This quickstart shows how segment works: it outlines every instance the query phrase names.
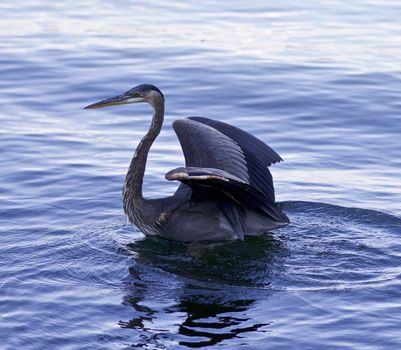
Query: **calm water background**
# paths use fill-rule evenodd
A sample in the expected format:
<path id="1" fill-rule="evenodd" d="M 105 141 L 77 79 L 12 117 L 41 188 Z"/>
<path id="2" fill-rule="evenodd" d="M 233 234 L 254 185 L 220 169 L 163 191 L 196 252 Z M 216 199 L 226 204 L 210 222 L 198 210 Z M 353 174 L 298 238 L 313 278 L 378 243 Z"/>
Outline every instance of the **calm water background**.
<path id="1" fill-rule="evenodd" d="M 234 349 L 397 349 L 401 342 L 401 65 L 400 1 L 305 1 L 301 4 L 289 1 L 236 1 L 221 3 L 209 1 L 80 1 L 5 1 L 0 2 L 0 101 L 0 349 L 182 349 L 202 347 Z M 85 105 L 122 92 L 142 82 L 157 84 L 168 99 L 165 128 L 151 151 L 144 191 L 150 197 L 164 196 L 174 191 L 175 185 L 164 181 L 164 173 L 184 163 L 180 148 L 170 125 L 174 119 L 191 115 L 201 115 L 232 123 L 256 135 L 277 150 L 286 161 L 273 167 L 277 196 L 293 224 L 264 237 L 216 246 L 190 245 L 147 239 L 136 229 L 125 225 L 120 196 L 124 175 L 135 147 L 149 125 L 150 107 L 139 105 L 92 111 L 81 110 Z"/>

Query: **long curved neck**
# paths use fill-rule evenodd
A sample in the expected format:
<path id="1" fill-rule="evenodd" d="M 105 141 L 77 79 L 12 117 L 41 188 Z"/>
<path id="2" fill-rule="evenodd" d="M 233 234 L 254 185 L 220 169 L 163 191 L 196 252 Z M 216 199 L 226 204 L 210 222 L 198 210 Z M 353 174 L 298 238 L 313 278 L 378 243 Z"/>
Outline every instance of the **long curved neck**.
<path id="1" fill-rule="evenodd" d="M 142 188 L 143 181 L 148 155 L 151 146 L 160 132 L 164 118 L 164 99 L 160 96 L 155 96 L 150 102 L 154 111 L 151 125 L 146 135 L 142 139 L 137 147 L 131 162 L 125 179 L 125 183 L 123 191 L 123 197 L 124 211 L 131 221 L 136 221 L 134 218 L 136 213 L 141 212 L 141 210 L 145 200 L 143 197 Z"/>

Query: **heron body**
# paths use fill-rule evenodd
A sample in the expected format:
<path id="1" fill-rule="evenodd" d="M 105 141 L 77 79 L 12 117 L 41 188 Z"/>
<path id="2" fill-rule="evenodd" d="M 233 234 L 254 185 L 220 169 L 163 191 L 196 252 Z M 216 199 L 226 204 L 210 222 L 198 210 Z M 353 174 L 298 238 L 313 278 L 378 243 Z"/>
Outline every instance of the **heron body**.
<path id="1" fill-rule="evenodd" d="M 192 242 L 197 241 L 216 241 L 242 239 L 249 235 L 259 235 L 268 231 L 289 224 L 289 218 L 276 206 L 272 176 L 268 168 L 272 164 L 282 161 L 281 157 L 272 149 L 257 138 L 238 128 L 222 122 L 202 117 L 191 117 L 174 121 L 173 128 L 177 135 L 183 150 L 186 166 L 171 170 L 165 176 L 168 181 L 181 181 L 180 185 L 172 196 L 156 199 L 143 198 L 142 187 L 148 153 L 162 127 L 164 116 L 164 96 L 158 88 L 152 85 L 142 84 L 121 95 L 95 103 L 84 108 L 89 109 L 127 103 L 148 102 L 153 108 L 154 112 L 150 128 L 138 145 L 129 167 L 123 188 L 123 203 L 124 211 L 130 222 L 135 224 L 145 235 L 163 237 L 175 240 Z"/>

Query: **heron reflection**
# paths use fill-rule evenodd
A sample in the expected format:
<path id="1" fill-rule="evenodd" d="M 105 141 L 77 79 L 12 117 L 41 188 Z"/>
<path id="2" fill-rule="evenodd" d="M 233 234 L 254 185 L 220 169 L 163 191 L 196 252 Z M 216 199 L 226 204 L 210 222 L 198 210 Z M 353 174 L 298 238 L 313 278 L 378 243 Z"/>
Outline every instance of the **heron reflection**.
<path id="1" fill-rule="evenodd" d="M 151 341 L 155 345 L 165 343 L 167 337 L 175 337 L 171 341 L 190 348 L 201 348 L 207 346 L 214 345 L 226 340 L 238 337 L 244 333 L 257 331 L 269 325 L 269 322 L 255 323 L 247 314 L 248 309 L 254 307 L 255 300 L 250 298 L 234 298 L 211 291 L 203 290 L 202 293 L 191 285 L 185 285 L 180 292 L 179 300 L 175 305 L 159 308 L 145 306 L 147 299 L 148 290 L 131 289 L 131 294 L 125 298 L 124 303 L 132 307 L 135 311 L 135 317 L 127 321 L 119 321 L 120 327 L 140 331 L 140 342 L 147 344 Z M 171 323 L 164 320 L 171 314 Z M 132 345 L 140 346 L 140 343 Z"/>
<path id="2" fill-rule="evenodd" d="M 190 347 L 200 347 L 219 343 L 227 339 L 238 337 L 244 333 L 263 330 L 270 322 L 262 317 L 262 323 L 247 315 L 253 314 L 261 293 L 263 300 L 270 295 L 269 284 L 281 271 L 288 252 L 282 242 L 268 235 L 247 238 L 244 242 L 237 241 L 220 243 L 215 245 L 195 243 L 184 243 L 155 238 L 145 238 L 128 245 L 126 253 L 135 257 L 123 286 L 126 290 L 124 304 L 132 308 L 132 316 L 119 323 L 122 328 L 137 330 L 131 336 L 138 338 L 138 342 L 154 342 L 153 345 L 163 344 L 166 340 Z"/>

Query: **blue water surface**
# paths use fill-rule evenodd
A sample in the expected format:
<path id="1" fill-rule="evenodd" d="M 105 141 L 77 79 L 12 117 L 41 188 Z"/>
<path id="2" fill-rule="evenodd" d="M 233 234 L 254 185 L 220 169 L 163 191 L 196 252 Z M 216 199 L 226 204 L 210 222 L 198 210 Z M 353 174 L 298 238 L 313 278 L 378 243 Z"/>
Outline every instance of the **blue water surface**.
<path id="1" fill-rule="evenodd" d="M 401 63 L 401 4 L 397 1 L 276 1 L 113 1 L 3 1 L 0 5 L 0 100 L 0 349 L 186 349 L 191 348 L 262 349 L 398 349 L 401 342 Z M 126 224 L 121 205 L 121 186 L 135 147 L 148 128 L 152 110 L 146 105 L 125 106 L 93 111 L 83 110 L 82 106 L 123 92 L 140 83 L 153 83 L 165 93 L 167 111 L 164 129 L 151 150 L 143 191 L 149 198 L 171 194 L 177 185 L 164 181 L 165 172 L 183 164 L 183 156 L 170 122 L 193 114 L 222 120 L 247 130 L 274 148 L 286 161 L 272 167 L 277 197 L 293 223 L 264 236 L 225 244 L 186 244 L 146 238 L 135 228 Z"/>

